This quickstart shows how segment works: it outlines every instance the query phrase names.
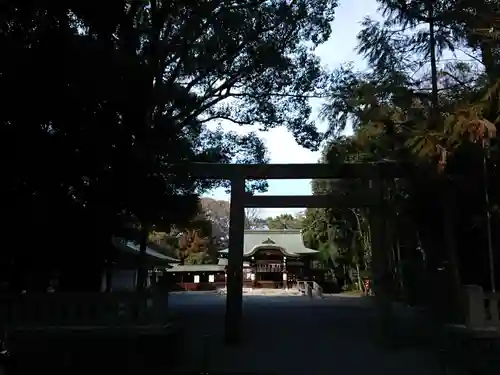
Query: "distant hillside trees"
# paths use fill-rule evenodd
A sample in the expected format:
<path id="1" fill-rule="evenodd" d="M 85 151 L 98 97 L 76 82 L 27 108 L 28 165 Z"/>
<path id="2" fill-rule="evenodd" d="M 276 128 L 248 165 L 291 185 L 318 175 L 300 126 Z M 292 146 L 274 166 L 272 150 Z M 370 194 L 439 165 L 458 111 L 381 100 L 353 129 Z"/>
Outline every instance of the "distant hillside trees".
<path id="1" fill-rule="evenodd" d="M 268 217 L 266 220 L 267 227 L 270 229 L 301 229 L 304 216 L 303 214 L 291 215 L 293 214 L 281 214 L 274 217 Z"/>

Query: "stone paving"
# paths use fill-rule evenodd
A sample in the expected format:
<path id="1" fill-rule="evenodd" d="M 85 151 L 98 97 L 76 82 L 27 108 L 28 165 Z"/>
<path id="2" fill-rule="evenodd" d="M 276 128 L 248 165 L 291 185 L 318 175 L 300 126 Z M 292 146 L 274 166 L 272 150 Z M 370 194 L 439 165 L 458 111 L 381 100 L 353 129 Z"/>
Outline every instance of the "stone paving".
<path id="1" fill-rule="evenodd" d="M 374 333 L 376 315 L 370 299 L 357 297 L 328 296 L 324 299 L 310 300 L 306 297 L 276 295 L 268 296 L 244 295 L 244 315 L 243 342 L 234 348 L 223 344 L 225 297 L 207 291 L 172 295 L 170 299 L 171 308 L 179 313 L 186 327 L 185 362 L 181 373 L 200 373 L 206 366 L 209 374 L 236 373 L 305 375 L 343 373 L 354 375 L 368 373 L 391 375 L 440 375 L 439 367 L 433 353 L 424 349 L 408 348 L 384 349 L 375 344 Z M 202 364 L 207 357 L 207 366 Z"/>
<path id="2" fill-rule="evenodd" d="M 299 290 L 294 288 L 286 289 L 275 289 L 255 288 L 257 289 L 251 288 L 243 288 L 243 295 L 268 296 L 299 296 L 303 294 Z M 222 288 L 217 290 L 217 294 L 225 295 L 227 292 L 226 288 Z"/>

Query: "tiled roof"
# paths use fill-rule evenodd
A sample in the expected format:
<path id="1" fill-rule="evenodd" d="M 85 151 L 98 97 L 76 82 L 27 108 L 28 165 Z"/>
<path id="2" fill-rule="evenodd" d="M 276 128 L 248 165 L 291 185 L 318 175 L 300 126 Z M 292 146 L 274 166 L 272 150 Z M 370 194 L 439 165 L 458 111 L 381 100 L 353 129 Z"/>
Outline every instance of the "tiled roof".
<path id="1" fill-rule="evenodd" d="M 212 264 L 190 265 L 181 265 L 177 264 L 172 266 L 173 267 L 167 270 L 168 273 L 183 272 L 222 272 L 225 270 L 225 266 Z"/>
<path id="2" fill-rule="evenodd" d="M 249 256 L 251 255 L 260 248 L 265 247 L 278 248 L 287 256 L 297 256 L 317 253 L 319 251 L 306 248 L 303 242 L 302 235 L 300 230 L 290 230 L 287 229 L 283 230 L 247 230 L 244 234 L 244 255 Z M 222 253 L 228 253 L 228 248 L 220 251 Z"/>

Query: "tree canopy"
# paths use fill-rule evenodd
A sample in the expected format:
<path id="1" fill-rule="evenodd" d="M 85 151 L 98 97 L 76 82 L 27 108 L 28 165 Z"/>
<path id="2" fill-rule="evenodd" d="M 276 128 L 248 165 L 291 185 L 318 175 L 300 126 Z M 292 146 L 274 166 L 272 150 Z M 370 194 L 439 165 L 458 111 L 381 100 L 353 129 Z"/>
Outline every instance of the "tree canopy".
<path id="1" fill-rule="evenodd" d="M 0 30 L 4 56 L 0 62 L 0 84 L 6 94 L 0 118 L 1 163 L 4 176 L 0 200 L 6 217 L 1 262 L 13 284 L 26 287 L 19 270 L 31 270 L 34 278 L 47 279 L 52 273 L 63 272 L 67 288 L 96 288 L 104 262 L 114 256 L 110 244 L 112 236 L 121 236 L 169 247 L 176 229 L 185 237 L 177 248 L 181 257 L 196 254 L 191 262 L 206 262 L 211 252 L 227 243 L 227 216 L 201 212 L 198 196 L 216 187 L 228 187 L 227 182 L 195 180 L 186 166 L 191 162 L 268 163 L 267 149 L 255 132 L 285 125 L 300 145 L 315 150 L 322 146 L 322 162 L 335 164 L 344 162 L 405 161 L 416 166 L 412 179 L 387 181 L 385 191 L 389 204 L 386 227 L 394 292 L 419 298 L 411 284 L 426 285 L 431 282 L 455 291 L 460 284 L 476 283 L 491 288 L 497 283 L 499 206 L 498 173 L 499 43 L 498 5 L 496 1 L 444 0 L 379 0 L 383 20 L 364 19 L 358 38 L 358 52 L 368 62 L 368 70 L 358 71 L 348 62 L 334 71 L 325 71 L 313 49 L 330 37 L 336 0 L 260 1 L 135 1 L 113 0 L 99 5 L 77 0 L 63 2 L 4 2 Z M 369 209 L 332 207 L 308 210 L 303 217 L 254 218 L 247 227 L 301 228 L 307 245 L 320 250 L 329 266 L 363 271 L 371 268 L 371 218 Z M 367 190 L 365 181 L 316 180 L 311 183 L 314 194 Z M 325 98 L 320 117 L 329 125 L 326 134 L 320 134 L 311 118 L 311 98 Z M 266 190 L 266 181 L 255 181 L 246 186 L 250 192 Z M 89 274 L 95 270 L 95 285 L 81 286 L 78 281 Z M 228 132 L 223 128 L 228 123 L 240 125 L 251 132 Z M 64 272 L 79 257 L 82 271 Z"/>
<path id="2" fill-rule="evenodd" d="M 490 289 L 498 285 L 498 236 L 494 235 L 499 226 L 498 205 L 498 145 L 496 129 L 498 121 L 499 46 L 498 39 L 497 2 L 483 1 L 405 1 L 379 0 L 384 17 L 382 21 L 365 18 L 358 36 L 358 51 L 368 62 L 368 70 L 358 71 L 348 63 L 333 72 L 329 81 L 329 98 L 322 108 L 322 115 L 329 126 L 329 139 L 323 150 L 322 162 L 334 163 L 390 160 L 410 162 L 417 167 L 413 179 L 388 181 L 385 190 L 389 205 L 386 213 L 389 259 L 395 293 L 401 293 L 412 299 L 428 299 L 430 289 L 433 296 L 457 296 L 459 286 L 463 284 L 478 284 Z M 370 233 L 371 225 L 370 210 L 332 208 L 308 210 L 304 224 L 304 239 L 314 248 L 322 249 L 326 257 L 339 264 L 347 262 L 350 267 L 369 268 L 371 253 Z M 363 181 L 316 180 L 311 184 L 314 194 L 368 189 Z M 342 131 L 351 126 L 354 134 L 347 136 Z"/>
<path id="3" fill-rule="evenodd" d="M 311 111 L 309 101 L 324 84 L 324 73 L 312 48 L 328 38 L 336 4 L 334 0 L 264 1 L 134 1 L 114 0 L 101 4 L 72 0 L 65 2 L 4 2 L 0 30 L 4 56 L 0 64 L 0 84 L 6 94 L 0 120 L 0 135 L 4 180 L 1 197 L 7 220 L 2 257 L 3 265 L 15 263 L 19 269 L 39 268 L 42 261 L 48 273 L 65 270 L 64 264 L 74 261 L 75 254 L 82 258 L 82 268 L 98 270 L 109 255 L 111 235 L 136 236 L 137 231 L 164 230 L 175 224 L 186 225 L 199 210 L 197 195 L 217 185 L 217 181 L 195 181 L 183 165 L 190 162 L 268 162 L 264 143 L 252 132 L 243 135 L 225 131 L 221 125 L 227 121 L 263 130 L 284 125 L 291 131 L 299 143 L 311 149 L 318 148 L 320 137 L 309 115 Z M 78 283 L 82 276 L 73 270 L 67 285 Z M 267 188 L 264 181 L 249 185 L 250 190 Z M 29 228 L 32 239 L 20 241 L 20 236 Z M 30 251 L 41 246 L 48 250 Z"/>

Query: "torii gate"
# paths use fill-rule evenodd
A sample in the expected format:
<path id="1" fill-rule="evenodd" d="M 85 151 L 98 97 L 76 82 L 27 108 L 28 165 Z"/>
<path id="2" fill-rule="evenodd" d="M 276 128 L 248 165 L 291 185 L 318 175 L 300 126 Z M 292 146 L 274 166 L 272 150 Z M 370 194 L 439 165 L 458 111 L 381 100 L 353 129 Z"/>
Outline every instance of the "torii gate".
<path id="1" fill-rule="evenodd" d="M 371 207 L 371 214 L 373 287 L 378 298 L 382 328 L 391 323 L 386 321 L 390 318 L 390 302 L 384 298 L 388 271 L 387 266 L 387 253 L 385 243 L 384 180 L 390 180 L 397 177 L 407 177 L 413 169 L 408 164 L 391 162 L 379 162 L 377 163 L 346 163 L 338 165 L 322 164 L 231 164 L 195 163 L 190 165 L 190 171 L 194 177 L 202 179 L 218 179 L 231 180 L 229 246 L 227 273 L 227 292 L 225 326 L 225 335 L 227 343 L 238 343 L 240 339 L 242 312 L 243 256 L 245 207 L 322 208 L 333 206 L 354 207 Z M 370 192 L 361 194 L 355 192 L 344 195 L 272 196 L 254 196 L 245 192 L 245 183 L 247 179 L 256 180 L 279 179 L 361 179 L 369 181 Z"/>

